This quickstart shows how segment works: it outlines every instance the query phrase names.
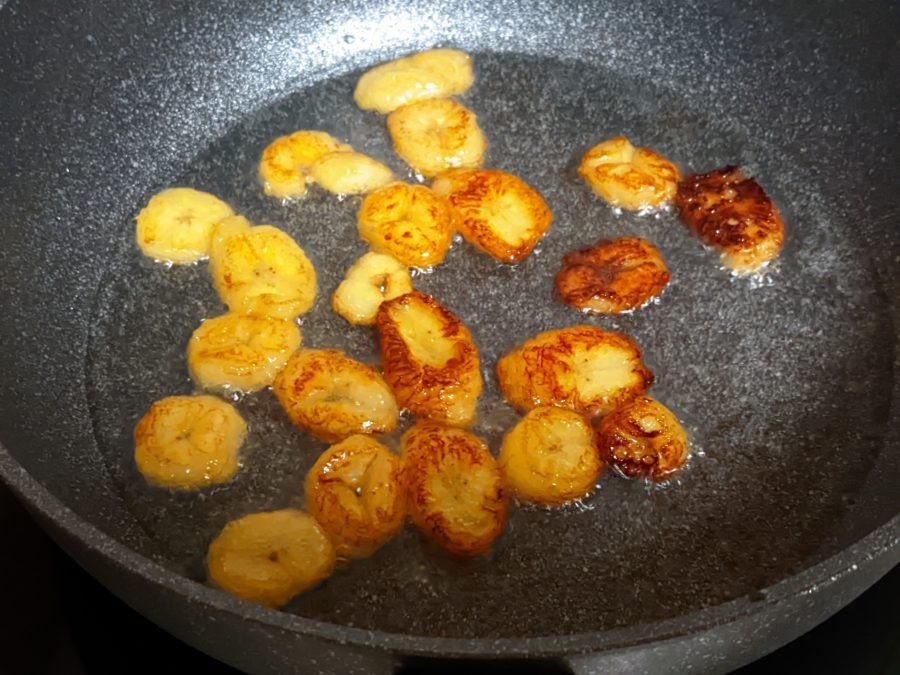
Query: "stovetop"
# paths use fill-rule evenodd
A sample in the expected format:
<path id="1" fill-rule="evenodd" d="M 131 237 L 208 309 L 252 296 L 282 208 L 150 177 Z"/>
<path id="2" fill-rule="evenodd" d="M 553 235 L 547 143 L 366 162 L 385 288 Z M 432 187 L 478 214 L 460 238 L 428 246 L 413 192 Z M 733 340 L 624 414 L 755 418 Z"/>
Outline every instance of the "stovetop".
<path id="1" fill-rule="evenodd" d="M 239 675 L 239 672 L 187 646 L 131 610 L 76 565 L 44 535 L 4 487 L 0 488 L 0 573 L 5 595 L 0 604 L 0 673 L 14 675 L 90 675 L 123 671 L 123 665 L 139 658 L 144 672 L 195 672 L 214 675 Z M 734 675 L 804 674 L 900 675 L 900 566 L 854 602 L 810 633 L 756 662 L 737 671 Z M 461 672 L 460 664 L 452 662 L 414 662 L 400 669 L 403 674 Z M 522 663 L 499 665 L 490 664 L 495 671 L 525 675 L 536 670 Z M 472 670 L 473 664 L 467 663 L 464 670 Z"/>

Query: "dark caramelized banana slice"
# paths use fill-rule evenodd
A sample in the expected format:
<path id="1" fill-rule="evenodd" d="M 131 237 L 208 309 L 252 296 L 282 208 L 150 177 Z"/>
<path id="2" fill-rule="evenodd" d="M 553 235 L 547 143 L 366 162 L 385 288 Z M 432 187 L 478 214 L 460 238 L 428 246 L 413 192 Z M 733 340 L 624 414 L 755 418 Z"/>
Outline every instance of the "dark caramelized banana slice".
<path id="1" fill-rule="evenodd" d="M 690 176 L 679 184 L 676 196 L 676 205 L 683 221 L 703 242 L 720 250 L 723 264 L 738 274 L 746 274 L 754 272 L 777 256 L 783 247 L 785 236 L 784 223 L 778 210 L 760 185 L 752 178 L 747 178 L 737 166 L 728 167 Z"/>
<path id="2" fill-rule="evenodd" d="M 623 237 L 612 240 L 601 240 L 592 246 L 566 255 L 563 260 L 563 265 L 556 278 L 556 288 L 563 301 L 574 308 L 593 313 L 616 314 L 640 307 L 662 291 L 671 277 L 659 251 L 648 241 L 633 237 Z"/>
<path id="3" fill-rule="evenodd" d="M 682 466 L 687 461 L 689 446 L 687 436 L 681 424 L 672 412 L 660 403 L 648 397 L 640 397 L 612 412 L 601 421 L 597 428 L 595 438 L 597 447 L 601 457 L 628 477 L 646 476 L 655 481 L 660 481 Z"/>

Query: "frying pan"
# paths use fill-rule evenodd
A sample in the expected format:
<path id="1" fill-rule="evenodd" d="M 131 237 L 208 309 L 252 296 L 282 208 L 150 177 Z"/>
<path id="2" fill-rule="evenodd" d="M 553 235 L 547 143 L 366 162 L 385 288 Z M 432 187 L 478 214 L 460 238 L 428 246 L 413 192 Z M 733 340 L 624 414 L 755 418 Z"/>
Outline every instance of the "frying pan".
<path id="1" fill-rule="evenodd" d="M 786 642 L 838 610 L 900 559 L 896 364 L 898 305 L 898 6 L 894 4 L 634 2 L 573 3 L 355 0 L 335 6 L 325 2 L 61 3 L 11 1 L 0 10 L 0 271 L 3 311 L 0 327 L 0 474 L 68 553 L 128 603 L 176 635 L 221 659 L 252 672 L 390 672 L 410 657 L 533 658 L 548 668 L 581 672 L 724 672 Z M 683 416 L 697 448 L 688 470 L 668 486 L 654 488 L 606 475 L 592 499 L 562 512 L 518 509 L 491 557 L 462 563 L 440 556 L 410 530 L 369 560 L 357 562 L 279 612 L 248 605 L 203 585 L 203 550 L 230 517 L 298 502 L 302 477 L 321 447 L 292 428 L 266 392 L 237 402 L 252 426 L 243 468 L 231 486 L 182 496 L 144 486 L 130 460 L 132 426 L 155 398 L 191 390 L 183 362 L 183 346 L 198 321 L 222 311 L 202 266 L 165 269 L 142 259 L 134 247 L 132 217 L 151 193 L 176 183 L 211 190 L 256 222 L 270 222 L 292 233 L 320 271 L 320 299 L 302 324 L 306 345 L 335 346 L 372 361 L 373 336 L 344 324 L 328 310 L 328 297 L 349 263 L 364 250 L 355 233 L 356 198 L 339 201 L 317 193 L 289 207 L 264 199 L 254 178 L 254 163 L 271 137 L 298 128 L 324 128 L 404 172 L 386 137 L 383 119 L 355 108 L 350 93 L 361 70 L 387 58 L 436 45 L 455 45 L 474 54 L 478 83 L 462 99 L 476 111 L 491 143 L 489 164 L 515 172 L 544 194 L 557 220 L 536 253 L 516 268 L 500 266 L 458 242 L 442 267 L 415 280 L 469 323 L 481 350 L 488 384 L 477 429 L 494 445 L 515 417 L 499 399 L 491 367 L 500 354 L 539 330 L 587 321 L 634 336 L 658 376 L 653 393 Z M 687 172 L 738 162 L 759 179 L 786 215 L 789 242 L 776 268 L 761 278 L 733 280 L 669 212 L 656 217 L 614 213 L 574 177 L 573 164 L 589 145 L 620 132 L 677 160 Z M 551 282 L 562 254 L 600 238 L 628 234 L 647 237 L 663 251 L 674 279 L 658 303 L 626 317 L 585 319 L 553 300 Z"/>

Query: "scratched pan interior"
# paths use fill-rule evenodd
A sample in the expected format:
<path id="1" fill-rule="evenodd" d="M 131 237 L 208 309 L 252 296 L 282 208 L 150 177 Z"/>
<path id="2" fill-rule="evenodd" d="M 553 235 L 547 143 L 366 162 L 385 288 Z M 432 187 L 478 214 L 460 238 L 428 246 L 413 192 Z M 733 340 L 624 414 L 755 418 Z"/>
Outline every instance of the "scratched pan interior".
<path id="1" fill-rule="evenodd" d="M 47 359 L 82 384 L 87 442 L 56 451 L 68 474 L 55 470 L 52 445 L 29 458 L 15 435 L 53 438 L 56 420 L 31 433 L 10 422 L 4 440 L 15 455 L 109 533 L 180 574 L 202 581 L 205 546 L 226 521 L 252 511 L 302 504 L 302 478 L 323 447 L 290 425 L 269 391 L 236 402 L 251 426 L 242 468 L 233 483 L 197 494 L 175 494 L 145 486 L 131 460 L 131 428 L 154 399 L 192 391 L 182 352 L 199 321 L 223 312 L 204 265 L 168 269 L 141 258 L 133 242 L 133 216 L 150 195 L 166 186 L 185 185 L 212 191 L 252 220 L 281 226 L 303 246 L 319 274 L 319 299 L 301 323 L 306 346 L 337 347 L 366 362 L 378 362 L 371 331 L 349 326 L 330 311 L 330 296 L 348 265 L 365 250 L 354 228 L 359 198 L 337 199 L 314 189 L 306 200 L 287 205 L 263 197 L 254 173 L 259 153 L 271 138 L 298 128 L 325 129 L 409 176 L 391 148 L 382 117 L 356 109 L 351 94 L 360 71 L 386 57 L 437 44 L 460 45 L 474 54 L 478 83 L 461 99 L 477 113 L 491 145 L 487 165 L 514 172 L 542 192 L 555 216 L 554 224 L 533 255 L 516 267 L 501 266 L 458 240 L 443 265 L 414 281 L 465 320 L 481 350 L 486 386 L 476 427 L 496 450 L 503 431 L 517 419 L 499 397 L 493 367 L 499 355 L 538 331 L 585 322 L 626 332 L 637 339 L 658 379 L 651 393 L 675 410 L 691 430 L 696 452 L 687 471 L 661 489 L 605 474 L 592 498 L 565 510 L 518 509 L 491 556 L 468 562 L 453 561 L 428 547 L 411 528 L 368 560 L 342 566 L 323 586 L 296 599 L 285 611 L 338 624 L 413 635 L 486 638 L 586 633 L 674 617 L 736 598 L 763 599 L 763 590 L 839 551 L 894 515 L 897 501 L 877 474 L 896 477 L 897 457 L 888 451 L 894 381 L 893 299 L 879 273 L 880 216 L 851 222 L 820 159 L 821 145 L 796 142 L 821 122 L 814 112 L 771 110 L 769 119 L 737 114 L 727 91 L 729 63 L 715 57 L 721 82 L 701 97 L 689 95 L 676 74 L 657 65 L 666 56 L 572 46 L 557 47 L 548 31 L 517 41 L 499 33 L 472 35 L 464 29 L 477 18 L 423 31 L 417 43 L 389 32 L 378 52 L 357 47 L 382 24 L 337 18 L 323 56 L 307 56 L 309 67 L 285 75 L 272 61 L 271 43 L 250 40 L 241 53 L 258 56 L 260 72 L 281 74 L 278 86 L 266 88 L 255 70 L 205 77 L 206 68 L 175 50 L 171 73 L 186 71 L 184 90 L 154 103 L 159 118 L 145 129 L 130 126 L 116 160 L 100 135 L 76 143 L 90 168 L 108 160 L 122 175 L 103 168 L 94 194 L 88 175 L 74 178 L 88 233 L 105 232 L 104 243 L 72 262 L 94 281 L 88 295 L 76 280 L 75 347 L 16 353 L 18 372 L 47 373 Z M 581 153 L 592 144 L 619 132 L 670 157 L 686 172 L 736 163 L 755 175 L 784 211 L 788 243 L 776 266 L 761 279 L 732 279 L 669 211 L 653 216 L 616 213 L 591 194 L 573 170 Z M 641 235 L 660 247 L 673 277 L 658 302 L 625 317 L 585 318 L 554 300 L 551 283 L 563 254 L 603 237 Z M 889 125 L 870 129 L 853 155 L 882 162 L 892 141 Z M 826 89 L 817 105 L 841 121 L 846 101 Z M 286 18 L 272 4 L 251 25 L 268 26 Z M 125 82 L 120 103 L 147 103 L 155 93 L 134 93 Z M 234 105 L 222 101 L 222 87 L 198 93 L 216 81 L 233 84 Z M 50 271 L 50 286 L 63 294 L 67 272 Z M 12 328 L 29 315 L 11 308 Z M 135 178 L 129 188 L 113 189 L 123 175 Z M 46 250 L 72 257 L 61 241 Z M 701 60 L 701 55 L 677 52 L 670 58 Z M 897 170 L 884 162 L 885 182 Z"/>

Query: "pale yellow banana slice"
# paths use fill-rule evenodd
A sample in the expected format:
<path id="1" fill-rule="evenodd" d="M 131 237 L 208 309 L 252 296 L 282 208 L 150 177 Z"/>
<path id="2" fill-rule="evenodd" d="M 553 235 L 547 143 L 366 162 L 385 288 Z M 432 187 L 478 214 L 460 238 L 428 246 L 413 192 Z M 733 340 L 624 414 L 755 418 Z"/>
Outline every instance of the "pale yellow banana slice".
<path id="1" fill-rule="evenodd" d="M 308 509 L 331 539 L 339 556 L 353 558 L 365 557 L 373 553 L 396 534 L 403 525 L 405 514 L 405 495 L 402 479 L 402 461 L 382 444 L 367 436 L 355 435 L 331 447 L 322 454 L 307 475 L 305 485 Z"/>
<path id="2" fill-rule="evenodd" d="M 473 556 L 487 552 L 504 527 L 508 510 L 499 469 L 483 440 L 464 430 L 428 421 L 416 423 L 405 433 L 401 441 L 408 509 L 413 522 L 430 538 L 451 553 L 460 556 Z"/>
<path id="3" fill-rule="evenodd" d="M 325 154 L 313 163 L 309 170 L 309 178 L 328 191 L 339 195 L 364 194 L 390 183 L 394 178 L 393 172 L 389 167 L 366 155 L 353 151 L 339 151 Z"/>
<path id="4" fill-rule="evenodd" d="M 377 312 L 383 302 L 413 291 L 412 281 L 408 268 L 390 255 L 374 252 L 370 252 L 365 254 L 351 266 L 332 297 L 332 306 L 335 312 L 352 324 L 359 325 L 370 325 L 374 323 Z"/>
<path id="5" fill-rule="evenodd" d="M 474 421 L 478 399 L 483 387 L 478 350 L 468 329 L 461 320 L 431 297 L 415 291 L 382 304 L 376 317 L 385 378 L 391 387 L 399 404 L 415 415 L 460 426 L 468 426 Z"/>
<path id="6" fill-rule="evenodd" d="M 335 552 L 329 540 L 314 518 L 302 511 L 293 508 L 251 514 L 228 523 L 208 548 L 207 567 L 210 581 L 220 588 L 243 599 L 271 607 L 280 607 L 297 595 L 321 582 L 331 574 L 335 561 Z"/>
<path id="7" fill-rule="evenodd" d="M 209 255 L 210 241 L 214 228 L 219 221 L 233 215 L 231 207 L 213 195 L 189 188 L 169 188 L 152 197 L 136 218 L 136 240 L 143 254 L 158 261 L 175 264 L 188 264 L 204 259 Z"/>
<path id="8" fill-rule="evenodd" d="M 522 501 L 558 506 L 592 493 L 603 466 L 593 442 L 593 431 L 582 415 L 573 411 L 554 407 L 538 407 L 529 412 L 506 434 L 501 447 L 499 462 L 506 486 Z"/>
<path id="9" fill-rule="evenodd" d="M 276 139 L 263 151 L 258 170 L 265 194 L 282 199 L 301 197 L 305 195 L 307 188 L 307 175 L 312 164 L 329 152 L 353 150 L 350 146 L 342 143 L 329 134 L 321 131 L 300 130 Z"/>
<path id="10" fill-rule="evenodd" d="M 376 250 L 390 254 L 410 267 L 429 268 L 441 262 L 451 246 L 454 229 L 453 216 L 448 201 L 432 192 L 428 187 L 397 182 L 376 190 L 365 198 L 358 214 L 358 228 L 360 236 Z"/>
<path id="11" fill-rule="evenodd" d="M 292 422 L 317 437 L 328 442 L 335 442 L 356 434 L 366 434 L 386 432 L 395 428 L 398 420 L 398 408 L 390 389 L 375 369 L 352 359 L 337 349 L 301 349 L 294 354 L 275 379 L 273 391 Z"/>
<path id="12" fill-rule="evenodd" d="M 464 93 L 474 82 L 471 57 L 463 51 L 449 49 L 435 49 L 422 52 L 388 62 L 371 69 L 361 76 L 354 93 L 354 99 L 360 108 L 386 114 L 404 105 L 427 99 L 443 98 Z"/>
<path id="13" fill-rule="evenodd" d="M 257 391 L 271 385 L 276 375 L 287 362 L 288 358 L 299 348 L 301 341 L 300 329 L 291 321 L 229 313 L 204 321 L 192 334 L 187 349 L 188 366 L 193 380 L 203 389 L 233 391 L 248 393 Z"/>
<path id="14" fill-rule="evenodd" d="M 210 258 L 210 269 L 215 286 L 222 300 L 233 312 L 255 316 L 283 319 L 292 319 L 310 309 L 315 298 L 317 286 L 316 273 L 305 253 L 287 233 L 268 225 L 260 225 L 214 238 Z"/>
<path id="15" fill-rule="evenodd" d="M 238 467 L 238 453 L 246 435 L 246 423 L 232 405 L 212 396 L 171 396 L 155 402 L 134 429 L 135 459 L 138 469 L 150 484 L 178 490 L 192 490 L 226 482 L 233 476 Z"/>
<path id="16" fill-rule="evenodd" d="M 432 188 L 436 194 L 446 196 L 454 209 L 456 226 L 463 238 L 501 262 L 513 264 L 525 259 L 548 229 L 553 219 L 552 213 L 540 194 L 519 178 L 506 172 L 492 169 L 453 169 L 439 176 L 434 182 Z"/>
<path id="17" fill-rule="evenodd" d="M 487 142 L 474 113 L 451 98 L 425 100 L 398 108 L 388 116 L 387 125 L 397 154 L 415 170 L 426 177 L 432 177 L 448 169 L 460 167 L 469 168 L 481 166 L 487 146 Z"/>
<path id="18" fill-rule="evenodd" d="M 657 206 L 674 198 L 680 176 L 679 171 L 675 165 L 657 153 L 647 148 L 636 148 L 622 135 L 607 140 L 589 149 L 583 157 L 578 170 L 596 194 L 613 206 L 633 210 Z"/>
<path id="19" fill-rule="evenodd" d="M 656 482 L 662 480 L 684 465 L 688 457 L 689 443 L 685 430 L 672 412 L 659 402 L 648 397 L 640 397 L 618 408 L 602 419 L 596 430 L 596 444 L 601 456 L 625 475 L 631 477 L 647 476 Z"/>

